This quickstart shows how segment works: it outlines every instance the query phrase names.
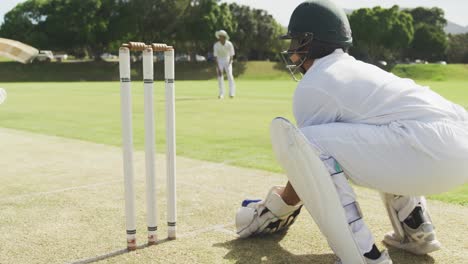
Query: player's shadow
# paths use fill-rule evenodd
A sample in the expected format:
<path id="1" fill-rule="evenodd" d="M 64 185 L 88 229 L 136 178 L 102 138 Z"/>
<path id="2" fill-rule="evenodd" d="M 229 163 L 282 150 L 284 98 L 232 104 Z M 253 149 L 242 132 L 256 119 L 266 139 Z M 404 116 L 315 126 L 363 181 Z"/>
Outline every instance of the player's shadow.
<path id="1" fill-rule="evenodd" d="M 73 264 L 89 264 L 102 261 L 107 261 L 111 259 L 122 255 L 127 254 L 130 252 L 127 248 L 123 248 L 115 251 L 105 253 L 105 254 L 100 255 L 73 261 L 68 263 Z M 151 247 L 156 247 L 156 245 L 155 245 L 142 244 L 137 246 L 137 250 L 142 250 Z M 167 238 L 158 241 L 157 245 L 171 241 L 173 241 Z"/>
<path id="2" fill-rule="evenodd" d="M 433 257 L 429 255 L 423 255 L 417 256 L 399 249 L 391 248 L 388 249 L 388 250 L 393 262 L 394 263 L 411 264 L 415 263 L 422 264 L 431 264 L 435 263 L 435 261 Z"/>
<path id="3" fill-rule="evenodd" d="M 334 254 L 312 254 L 314 253 L 298 255 L 292 253 L 283 248 L 279 243 L 283 238 L 287 232 L 282 233 L 245 239 L 236 239 L 222 243 L 214 244 L 215 247 L 222 247 L 227 249 L 230 251 L 223 257 L 227 260 L 232 261 L 237 264 L 249 264 L 270 263 L 268 264 L 302 263 L 327 264 L 334 263 L 337 259 Z M 390 248 L 389 253 L 394 263 L 407 264 L 412 264 L 416 263 L 421 264 L 432 264 L 436 262 L 430 255 L 417 256 L 398 249 Z M 303 245 L 298 244 L 297 247 L 302 249 Z M 314 250 L 312 247 L 310 251 Z"/>
<path id="4" fill-rule="evenodd" d="M 264 263 L 268 263 L 273 264 L 278 263 L 333 263 L 337 260 L 334 254 L 312 254 L 296 255 L 286 250 L 279 244 L 280 240 L 284 237 L 285 233 L 276 234 L 245 239 L 237 239 L 222 243 L 215 244 L 214 247 L 222 247 L 228 249 L 229 251 L 223 258 L 238 264 L 242 264 L 247 263 L 251 264 Z M 298 247 L 302 247 L 302 245 L 297 245 Z"/>

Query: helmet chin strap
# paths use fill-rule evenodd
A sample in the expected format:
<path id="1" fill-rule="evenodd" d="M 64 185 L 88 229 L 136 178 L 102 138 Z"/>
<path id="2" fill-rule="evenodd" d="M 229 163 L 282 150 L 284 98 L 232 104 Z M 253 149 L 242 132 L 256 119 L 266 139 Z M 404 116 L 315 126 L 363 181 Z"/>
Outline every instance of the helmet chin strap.
<path id="1" fill-rule="evenodd" d="M 305 74 L 307 71 L 308 70 L 304 68 L 304 64 L 307 59 L 306 55 L 305 57 L 302 61 L 298 67 L 299 71 L 303 74 Z"/>

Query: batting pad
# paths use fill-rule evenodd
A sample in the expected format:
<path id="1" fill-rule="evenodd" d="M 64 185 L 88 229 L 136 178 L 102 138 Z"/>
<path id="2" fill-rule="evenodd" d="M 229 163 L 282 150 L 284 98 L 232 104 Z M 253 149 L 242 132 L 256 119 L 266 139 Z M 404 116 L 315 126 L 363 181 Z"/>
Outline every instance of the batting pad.
<path id="1" fill-rule="evenodd" d="M 319 228 L 321 232 L 327 239 L 334 252 L 341 260 L 345 264 L 365 264 L 366 262 L 359 249 L 358 245 L 355 241 L 337 192 L 328 170 L 320 159 L 318 151 L 314 149 L 304 135 L 292 124 L 288 120 L 279 117 L 273 120 L 270 127 L 271 137 L 274 152 L 278 161 L 286 172 L 289 180 L 299 197 Z"/>

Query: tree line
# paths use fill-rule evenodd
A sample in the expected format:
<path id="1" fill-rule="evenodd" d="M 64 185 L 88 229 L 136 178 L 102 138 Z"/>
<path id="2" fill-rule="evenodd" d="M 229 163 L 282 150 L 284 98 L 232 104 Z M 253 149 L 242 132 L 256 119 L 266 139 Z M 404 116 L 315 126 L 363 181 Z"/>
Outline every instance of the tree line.
<path id="1" fill-rule="evenodd" d="M 395 62 L 400 62 L 419 59 L 433 62 L 438 61 L 447 60 L 453 63 L 468 63 L 468 34 L 452 35 L 447 35 L 444 31 L 447 21 L 444 16 L 444 11 L 438 7 L 430 8 L 426 8 L 420 7 L 412 9 L 400 9 L 397 5 L 387 9 L 379 7 L 371 8 L 364 8 L 356 10 L 349 16 L 355 42 L 351 52 L 357 57 L 364 60 L 371 61 L 385 60 Z"/>
<path id="2" fill-rule="evenodd" d="M 129 41 L 158 42 L 165 42 L 177 47 L 178 52 L 194 55 L 199 54 L 206 54 L 212 50 L 212 46 L 215 40 L 214 34 L 216 30 L 224 29 L 229 33 L 237 49 L 238 58 L 262 60 L 275 58 L 281 49 L 281 42 L 278 38 L 285 30 L 271 15 L 264 11 L 240 5 L 221 3 L 217 0 L 60 0 L 28 0 L 23 3 L 19 4 L 5 15 L 4 22 L 0 28 L 0 36 L 13 39 L 27 43 L 41 49 L 49 49 L 68 52 L 78 57 L 93 57 L 98 59 L 102 53 L 116 50 L 121 43 Z"/>
<path id="3" fill-rule="evenodd" d="M 101 53 L 117 50 L 120 44 L 127 41 L 166 42 L 176 46 L 178 52 L 192 55 L 209 53 L 215 40 L 213 35 L 216 30 L 223 29 L 229 32 L 235 46 L 238 59 L 263 60 L 267 59 L 276 60 L 280 51 L 287 47 L 288 43 L 278 39 L 287 30 L 264 10 L 254 9 L 244 5 L 222 3 L 218 0 L 34 0 L 28 0 L 18 5 L 5 15 L 4 22 L 0 28 L 0 36 L 24 42 L 41 49 L 49 49 L 66 52 L 79 57 L 92 57 L 99 59 Z M 353 11 L 349 16 L 353 32 L 354 44 L 350 52 L 359 59 L 372 62 L 383 60 L 393 62 L 400 62 L 417 59 L 431 61 L 447 60 L 454 63 L 468 63 L 468 34 L 454 35 L 445 35 L 444 28 L 447 23 L 442 8 L 428 8 L 400 9 L 397 5 L 391 8 L 364 8 Z"/>

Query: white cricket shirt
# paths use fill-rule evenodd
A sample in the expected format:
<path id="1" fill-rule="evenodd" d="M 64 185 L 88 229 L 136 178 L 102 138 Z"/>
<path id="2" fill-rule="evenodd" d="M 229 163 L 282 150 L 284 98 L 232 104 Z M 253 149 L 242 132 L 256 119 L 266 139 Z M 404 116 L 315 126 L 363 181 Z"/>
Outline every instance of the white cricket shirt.
<path id="1" fill-rule="evenodd" d="M 468 124 L 468 114 L 464 108 L 447 100 L 427 87 L 420 86 L 410 79 L 403 79 L 372 65 L 357 60 L 340 49 L 323 58 L 316 60 L 299 83 L 294 95 L 293 109 L 297 124 L 300 127 L 336 122 L 371 124 L 380 125 L 398 121 L 410 120 L 417 121 L 448 120 Z"/>
<path id="2" fill-rule="evenodd" d="M 213 51 L 214 56 L 218 58 L 217 59 L 225 60 L 229 60 L 230 58 L 231 57 L 235 55 L 235 52 L 233 44 L 229 41 L 227 39 L 224 45 L 219 42 L 219 41 L 214 44 Z"/>

